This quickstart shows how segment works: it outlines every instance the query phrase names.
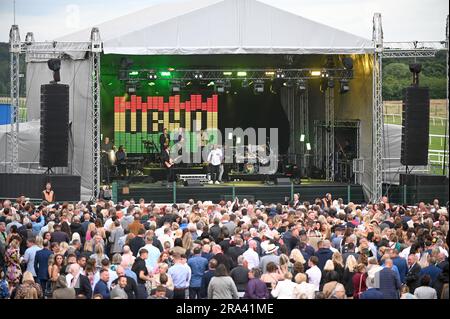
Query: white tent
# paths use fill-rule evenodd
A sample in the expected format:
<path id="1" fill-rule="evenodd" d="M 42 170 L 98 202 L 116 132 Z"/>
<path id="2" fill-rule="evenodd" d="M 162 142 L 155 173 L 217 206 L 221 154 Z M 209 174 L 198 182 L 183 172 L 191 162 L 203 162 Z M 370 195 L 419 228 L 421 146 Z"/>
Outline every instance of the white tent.
<path id="1" fill-rule="evenodd" d="M 104 46 L 104 53 L 145 55 L 146 54 L 256 54 L 359 54 L 373 52 L 374 48 L 371 41 L 279 9 L 255 0 L 196 0 L 187 2 L 155 5 L 137 12 L 126 15 L 98 25 Z M 63 37 L 58 41 L 85 41 L 89 38 L 91 27 Z"/>
<path id="2" fill-rule="evenodd" d="M 355 62 L 355 79 L 352 83 L 352 91 L 344 96 L 336 98 L 336 120 L 350 118 L 362 119 L 361 124 L 362 129 L 361 154 L 367 161 L 363 183 L 365 191 L 369 189 L 372 175 L 371 153 L 372 125 L 372 64 L 371 55 L 374 51 L 373 43 L 369 40 L 307 19 L 254 0 L 193 0 L 182 3 L 161 4 L 97 25 L 103 44 L 103 54 L 164 55 L 224 54 L 290 54 L 294 55 L 309 54 L 353 54 Z M 69 158 L 72 165 L 64 172 L 82 176 L 81 198 L 89 198 L 92 191 L 92 127 L 90 119 L 92 110 L 92 65 L 88 54 L 91 28 L 59 38 L 54 43 L 35 43 L 27 46 L 27 98 L 28 120 L 40 120 L 40 85 L 49 81 L 51 74 L 47 69 L 46 62 L 39 54 L 33 53 L 33 49 L 51 46 L 50 50 L 57 56 L 63 56 L 63 64 L 61 73 L 62 83 L 71 85 L 70 102 L 70 116 L 73 151 Z M 324 113 L 315 106 L 310 119 L 322 119 Z M 24 161 L 36 161 L 24 157 Z M 339 107 L 340 103 L 346 107 Z"/>

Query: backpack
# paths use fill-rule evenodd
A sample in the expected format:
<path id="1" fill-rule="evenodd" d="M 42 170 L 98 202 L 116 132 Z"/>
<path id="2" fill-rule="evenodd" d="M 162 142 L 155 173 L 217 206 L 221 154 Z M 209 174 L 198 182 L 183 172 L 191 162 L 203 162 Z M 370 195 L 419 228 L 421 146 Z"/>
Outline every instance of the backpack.
<path id="1" fill-rule="evenodd" d="M 0 282 L 0 299 L 6 299 L 10 297 L 9 289 L 7 281 L 4 279 L 3 278 Z"/>

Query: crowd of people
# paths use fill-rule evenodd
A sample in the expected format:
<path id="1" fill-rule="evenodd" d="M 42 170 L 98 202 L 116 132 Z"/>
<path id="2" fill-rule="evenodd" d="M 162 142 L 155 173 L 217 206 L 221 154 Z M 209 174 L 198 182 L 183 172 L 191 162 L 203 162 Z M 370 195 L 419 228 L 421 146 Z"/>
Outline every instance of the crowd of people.
<path id="1" fill-rule="evenodd" d="M 184 204 L 162 205 L 131 200 L 116 203 L 100 199 L 95 202 L 61 203 L 30 203 L 23 195 L 15 201 L 5 200 L 0 203 L 0 298 L 23 299 L 51 298 L 56 299 L 342 299 L 449 299 L 448 285 L 449 271 L 448 206 L 441 206 L 437 200 L 430 204 L 420 203 L 416 206 L 394 205 L 385 196 L 379 203 L 367 204 L 344 203 L 342 199 L 335 199 L 329 194 L 312 202 L 302 201 L 297 193 L 291 202 L 283 204 L 265 204 L 246 200 L 222 201 L 218 203 L 190 201 Z"/>

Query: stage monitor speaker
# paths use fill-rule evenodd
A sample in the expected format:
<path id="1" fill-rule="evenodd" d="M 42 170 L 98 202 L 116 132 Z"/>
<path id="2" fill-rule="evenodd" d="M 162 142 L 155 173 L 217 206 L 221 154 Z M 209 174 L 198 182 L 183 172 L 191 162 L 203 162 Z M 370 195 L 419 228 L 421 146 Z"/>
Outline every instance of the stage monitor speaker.
<path id="1" fill-rule="evenodd" d="M 68 167 L 68 148 L 69 126 L 69 85 L 59 84 L 46 84 L 41 86 L 41 116 L 40 139 L 40 166 L 49 168 L 56 167 Z"/>
<path id="2" fill-rule="evenodd" d="M 429 127 L 430 104 L 429 95 L 429 89 L 426 87 L 421 87 L 411 86 L 405 89 L 404 90 L 403 95 L 402 130 L 401 153 L 401 164 L 413 166 L 416 165 L 428 165 Z"/>
<path id="3" fill-rule="evenodd" d="M 276 183 L 279 185 L 291 185 L 291 181 L 290 178 L 282 177 L 276 179 Z"/>

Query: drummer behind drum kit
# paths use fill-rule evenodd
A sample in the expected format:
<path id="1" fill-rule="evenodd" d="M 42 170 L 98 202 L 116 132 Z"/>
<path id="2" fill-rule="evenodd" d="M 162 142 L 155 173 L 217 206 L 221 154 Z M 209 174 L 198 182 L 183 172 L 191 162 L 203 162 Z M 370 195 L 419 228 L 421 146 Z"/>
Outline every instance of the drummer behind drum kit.
<path id="1" fill-rule="evenodd" d="M 244 163 L 243 168 L 243 173 L 248 174 L 258 174 L 260 166 L 265 166 L 270 164 L 270 159 L 268 156 L 272 152 L 268 152 L 269 148 L 267 145 L 249 145 L 245 147 L 246 151 L 244 156 L 240 154 L 235 156 L 235 163 Z M 262 156 L 261 154 L 266 154 L 266 156 Z"/>

